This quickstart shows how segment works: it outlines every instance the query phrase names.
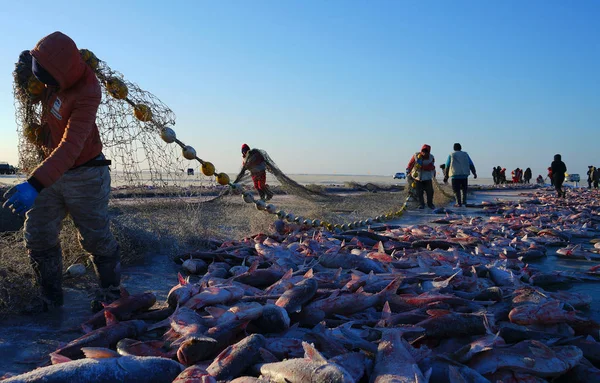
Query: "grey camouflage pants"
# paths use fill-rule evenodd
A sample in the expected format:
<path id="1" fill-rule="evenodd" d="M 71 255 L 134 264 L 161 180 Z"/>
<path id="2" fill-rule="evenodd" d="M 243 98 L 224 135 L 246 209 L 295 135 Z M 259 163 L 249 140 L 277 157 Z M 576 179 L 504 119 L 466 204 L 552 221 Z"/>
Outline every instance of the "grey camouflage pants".
<path id="1" fill-rule="evenodd" d="M 69 213 L 79 233 L 79 241 L 83 248 L 92 255 L 96 261 L 107 261 L 111 258 L 118 256 L 117 243 L 110 230 L 110 225 L 108 213 L 108 202 L 110 190 L 110 175 L 108 165 L 98 167 L 81 167 L 68 171 L 53 185 L 42 190 L 36 199 L 32 209 L 26 213 L 26 219 L 24 227 L 24 234 L 26 246 L 30 251 L 39 252 L 45 251 L 59 245 L 59 235 L 63 220 Z"/>

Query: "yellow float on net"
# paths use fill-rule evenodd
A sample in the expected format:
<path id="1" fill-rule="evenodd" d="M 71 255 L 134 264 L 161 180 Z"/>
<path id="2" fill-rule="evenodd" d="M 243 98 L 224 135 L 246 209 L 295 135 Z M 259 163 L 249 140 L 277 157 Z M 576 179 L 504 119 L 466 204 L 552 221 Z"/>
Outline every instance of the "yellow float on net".
<path id="1" fill-rule="evenodd" d="M 214 166 L 211 162 L 204 162 L 201 167 L 201 169 L 202 173 L 206 176 L 210 176 L 214 175 L 215 171 L 215 167 Z"/>
<path id="2" fill-rule="evenodd" d="M 39 146 L 43 144 L 43 137 L 41 133 L 41 127 L 37 124 L 25 124 L 23 128 L 23 134 L 27 141 L 35 145 Z"/>
<path id="3" fill-rule="evenodd" d="M 225 173 L 220 173 L 216 175 L 216 181 L 221 185 L 225 185 L 229 184 L 230 180 L 229 176 Z"/>
<path id="4" fill-rule="evenodd" d="M 146 105 L 144 104 L 137 104 L 134 109 L 134 114 L 137 119 L 143 122 L 151 121 L 152 117 L 152 112 L 150 108 Z"/>
<path id="5" fill-rule="evenodd" d="M 114 98 L 119 99 L 125 99 L 128 94 L 128 89 L 126 85 L 122 80 L 117 77 L 110 77 L 106 82 L 106 86 L 107 90 Z"/>
<path id="6" fill-rule="evenodd" d="M 81 55 L 83 60 L 94 70 L 98 69 L 99 60 L 95 55 L 94 53 L 87 49 L 80 49 L 79 51 Z"/>
<path id="7" fill-rule="evenodd" d="M 27 88 L 28 93 L 33 96 L 38 96 L 44 91 L 45 87 L 45 85 L 34 76 L 32 75 L 29 79 L 28 81 Z"/>

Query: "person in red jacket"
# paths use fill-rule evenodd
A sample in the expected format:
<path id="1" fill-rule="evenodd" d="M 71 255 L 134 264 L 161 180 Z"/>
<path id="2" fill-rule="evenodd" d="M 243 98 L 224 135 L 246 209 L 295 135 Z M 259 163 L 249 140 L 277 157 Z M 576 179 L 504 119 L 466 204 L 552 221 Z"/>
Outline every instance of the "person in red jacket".
<path id="1" fill-rule="evenodd" d="M 434 192 L 432 180 L 435 178 L 435 161 L 434 156 L 430 153 L 431 147 L 425 143 L 421 149 L 421 151 L 414 154 L 411 158 L 406 169 L 407 177 L 410 177 L 415 180 L 416 186 L 416 192 L 419 202 L 419 209 L 424 209 L 425 205 L 425 200 L 423 193 L 425 192 L 427 199 L 427 206 L 432 209 L 435 208 L 433 201 Z"/>
<path id="2" fill-rule="evenodd" d="M 44 160 L 31 173 L 27 181 L 12 187 L 4 196 L 9 199 L 2 205 L 25 217 L 24 232 L 25 243 L 36 282 L 40 286 L 44 309 L 63 305 L 62 278 L 62 254 L 59 239 L 62 221 L 69 213 L 78 230 L 82 247 L 90 254 L 101 288 L 91 307 L 95 311 L 102 308 L 101 302 L 108 303 L 120 297 L 120 261 L 118 245 L 110 230 L 108 203 L 110 188 L 109 161 L 104 158 L 99 132 L 96 123 L 96 114 L 101 101 L 101 87 L 93 70 L 84 62 L 74 41 L 62 32 L 54 32 L 40 40 L 29 53 L 23 52 L 21 56 L 30 59 L 32 74 L 46 86 L 43 93 L 36 101 L 42 103 L 42 116 L 38 128 L 42 132 Z"/>
<path id="3" fill-rule="evenodd" d="M 268 201 L 274 196 L 266 182 L 266 162 L 263 155 L 259 149 L 252 149 L 246 144 L 242 144 L 241 151 L 243 160 L 242 163 L 242 169 L 236 180 L 236 182 L 241 179 L 246 170 L 250 171 L 250 172 L 255 188 L 259 194 L 261 199 Z"/>

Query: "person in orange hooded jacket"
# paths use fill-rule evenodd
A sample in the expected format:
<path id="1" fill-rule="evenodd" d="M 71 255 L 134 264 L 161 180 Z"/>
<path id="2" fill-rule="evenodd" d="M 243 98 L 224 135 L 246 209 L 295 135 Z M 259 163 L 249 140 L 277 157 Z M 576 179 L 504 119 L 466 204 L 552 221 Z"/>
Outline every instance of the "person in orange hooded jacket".
<path id="1" fill-rule="evenodd" d="M 24 234 L 26 246 L 37 284 L 41 287 L 44 308 L 63 305 L 62 278 L 62 255 L 59 238 L 62 219 L 70 214 L 79 232 L 82 247 L 90 253 L 101 288 L 96 300 L 92 301 L 92 309 L 96 311 L 102 308 L 101 302 L 108 303 L 120 297 L 120 261 L 118 245 L 110 230 L 108 211 L 108 202 L 110 187 L 109 161 L 104 158 L 99 132 L 96 123 L 96 114 L 101 101 L 101 87 L 93 70 L 84 62 L 74 41 L 62 32 L 54 32 L 40 40 L 30 52 L 32 74 L 45 85 L 45 89 L 38 101 L 42 103 L 42 115 L 39 128 L 43 131 L 45 159 L 31 172 L 27 181 L 13 187 L 4 195 L 8 199 L 4 205 L 20 215 L 25 215 Z"/>

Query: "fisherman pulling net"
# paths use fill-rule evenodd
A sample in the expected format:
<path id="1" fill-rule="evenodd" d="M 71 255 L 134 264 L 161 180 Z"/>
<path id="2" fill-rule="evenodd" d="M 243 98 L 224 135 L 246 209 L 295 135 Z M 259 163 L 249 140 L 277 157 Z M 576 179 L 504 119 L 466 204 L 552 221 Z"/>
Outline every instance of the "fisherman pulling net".
<path id="1" fill-rule="evenodd" d="M 182 179 L 185 165 L 175 149 L 161 140 L 160 133 L 164 127 L 175 124 L 175 113 L 151 93 L 143 90 L 136 84 L 126 80 L 122 74 L 111 69 L 106 62 L 100 60 L 89 50 L 81 49 L 80 53 L 84 62 L 90 67 L 100 82 L 102 91 L 102 100 L 98 109 L 96 121 L 105 153 L 112 161 L 113 176 L 117 175 L 122 178 L 122 183 L 129 186 L 139 186 L 143 184 L 162 185 Z M 44 85 L 32 74 L 32 59 L 29 51 L 22 51 L 13 73 L 16 117 L 19 135 L 19 168 L 27 175 L 40 164 L 50 153 L 51 138 L 42 120 Z"/>
<path id="2" fill-rule="evenodd" d="M 290 178 L 281 171 L 267 153 L 266 151 L 255 148 L 251 149 L 247 144 L 243 144 L 241 149 L 243 161 L 242 162 L 242 168 L 233 183 L 238 183 L 243 180 L 247 170 L 250 174 L 255 188 L 259 194 L 261 199 L 268 201 L 273 197 L 273 193 L 270 188 L 266 183 L 266 171 L 269 171 L 280 182 L 283 189 L 289 193 L 310 200 L 327 198 L 331 197 L 326 194 L 306 188 Z"/>

